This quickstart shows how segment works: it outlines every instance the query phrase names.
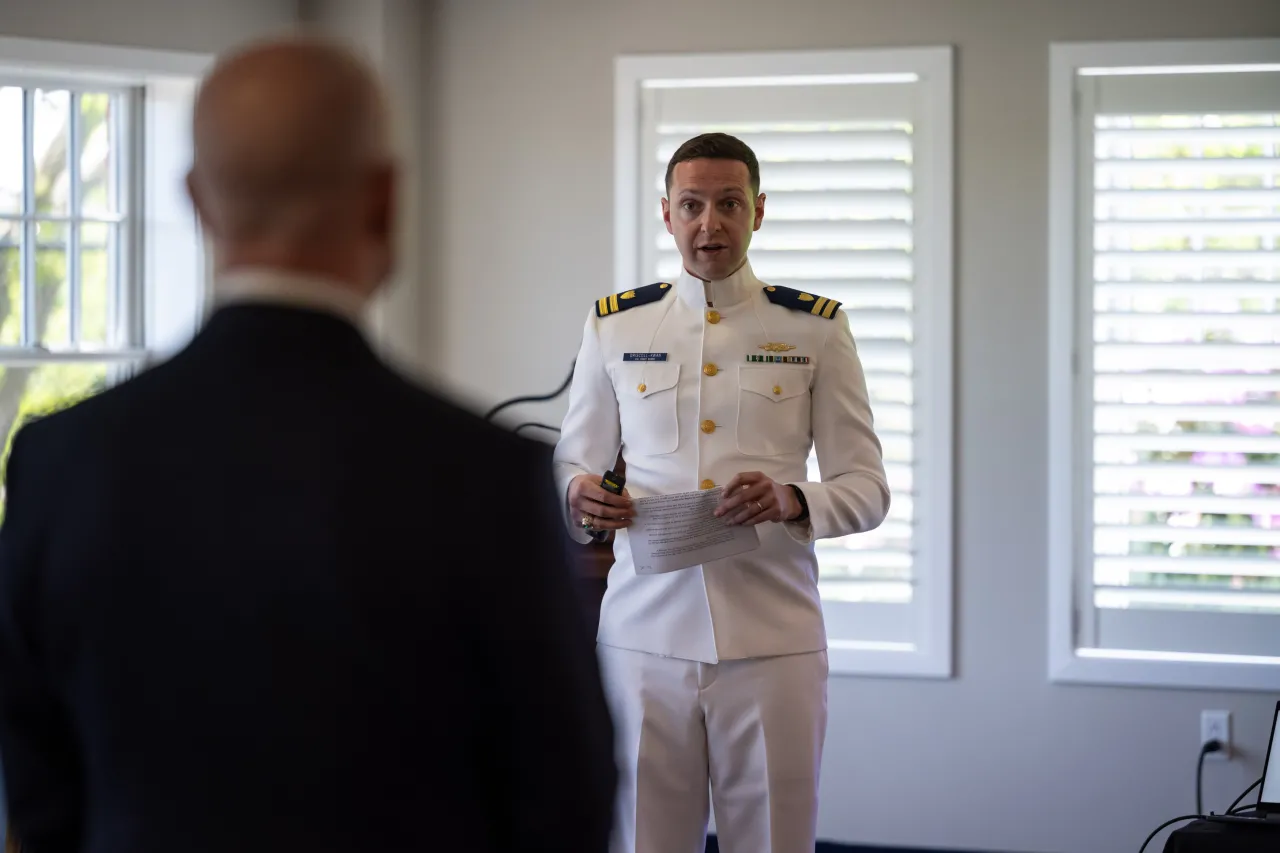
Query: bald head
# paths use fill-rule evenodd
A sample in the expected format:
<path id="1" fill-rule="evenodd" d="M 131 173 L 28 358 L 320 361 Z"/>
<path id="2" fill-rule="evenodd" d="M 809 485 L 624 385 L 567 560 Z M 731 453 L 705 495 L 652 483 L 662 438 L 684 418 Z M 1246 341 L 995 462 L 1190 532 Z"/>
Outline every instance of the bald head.
<path id="1" fill-rule="evenodd" d="M 354 54 L 327 41 L 298 37 L 255 44 L 219 61 L 202 85 L 193 114 L 194 160 L 189 184 L 196 206 L 221 255 L 235 263 L 275 263 L 294 267 L 284 256 L 297 257 L 303 264 L 317 263 L 316 253 L 355 248 L 354 243 L 374 232 L 389 232 L 391 153 L 385 98 L 374 72 Z"/>

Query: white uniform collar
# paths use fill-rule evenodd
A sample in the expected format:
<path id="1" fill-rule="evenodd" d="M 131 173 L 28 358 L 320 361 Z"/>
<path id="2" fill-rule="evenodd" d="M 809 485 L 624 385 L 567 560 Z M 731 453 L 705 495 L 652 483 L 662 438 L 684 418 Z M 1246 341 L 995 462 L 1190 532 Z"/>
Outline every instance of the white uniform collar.
<path id="1" fill-rule="evenodd" d="M 214 301 L 217 308 L 231 304 L 251 303 L 280 305 L 321 311 L 339 316 L 358 326 L 364 323 L 367 299 L 338 283 L 318 277 L 266 268 L 240 268 L 218 276 L 214 285 Z"/>
<path id="2" fill-rule="evenodd" d="M 737 271 L 727 278 L 717 281 L 705 282 L 683 269 L 676 283 L 677 291 L 682 299 L 691 306 L 705 309 L 709 300 L 715 308 L 732 306 L 749 298 L 753 291 L 763 286 L 753 272 L 748 259 Z"/>

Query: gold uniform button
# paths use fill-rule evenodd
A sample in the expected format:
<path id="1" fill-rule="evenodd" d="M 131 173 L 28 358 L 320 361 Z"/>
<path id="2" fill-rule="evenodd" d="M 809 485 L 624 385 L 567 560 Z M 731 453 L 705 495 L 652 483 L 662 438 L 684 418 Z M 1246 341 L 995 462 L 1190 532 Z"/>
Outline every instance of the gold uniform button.
<path id="1" fill-rule="evenodd" d="M 637 391 L 641 393 L 645 392 L 647 387 L 644 383 L 640 383 L 637 387 Z"/>
<path id="2" fill-rule="evenodd" d="M 700 425 L 701 431 L 707 434 L 713 433 L 716 428 L 715 422 L 711 420 L 703 420 Z"/>
<path id="3" fill-rule="evenodd" d="M 712 480 L 708 479 L 703 479 L 700 484 L 700 490 L 708 490 L 714 488 L 715 484 Z"/>
<path id="4" fill-rule="evenodd" d="M 782 392 L 782 388 L 778 385 L 774 385 L 771 392 L 775 395 L 780 395 Z"/>
<path id="5" fill-rule="evenodd" d="M 718 367 L 713 363 L 706 363 L 703 368 L 703 372 L 707 377 L 714 376 L 718 373 Z"/>
<path id="6" fill-rule="evenodd" d="M 718 311 L 711 310 L 707 312 L 706 318 L 709 323 L 716 324 L 720 321 L 721 317 Z"/>

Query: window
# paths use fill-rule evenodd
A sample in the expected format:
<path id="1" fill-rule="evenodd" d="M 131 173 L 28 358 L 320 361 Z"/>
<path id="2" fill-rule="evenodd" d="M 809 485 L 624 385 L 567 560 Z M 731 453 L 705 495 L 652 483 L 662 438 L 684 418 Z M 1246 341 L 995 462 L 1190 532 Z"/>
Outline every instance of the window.
<path id="1" fill-rule="evenodd" d="M 137 366 L 143 354 L 132 346 L 128 293 L 122 285 L 130 280 L 128 175 L 127 140 L 129 96 L 126 92 L 0 85 L 0 341 L 3 375 L 0 379 L 0 432 L 7 440 L 25 419 L 76 402 Z"/>
<path id="2" fill-rule="evenodd" d="M 863 361 L 893 497 L 889 518 L 878 530 L 817 544 L 833 672 L 947 676 L 951 671 L 951 252 L 951 59 L 950 48 L 892 51 L 620 58 L 618 65 L 617 289 L 678 277 L 681 259 L 660 218 L 666 163 L 681 141 L 705 131 L 724 131 L 740 137 L 757 153 L 768 202 L 763 226 L 753 239 L 750 258 L 757 276 L 768 282 L 812 291 L 843 302 Z M 810 479 L 819 480 L 817 459 L 810 459 Z"/>
<path id="3" fill-rule="evenodd" d="M 1054 210 L 1051 267 L 1054 318 L 1051 388 L 1052 666 L 1059 679 L 1274 690 L 1280 686 L 1280 371 L 1280 41 L 1230 44 L 1071 46 L 1054 48 Z"/>
<path id="4" fill-rule="evenodd" d="M 14 432 L 29 419 L 70 405 L 122 380 L 169 351 L 193 330 L 200 298 L 199 237 L 189 213 L 182 215 L 181 172 L 173 167 L 185 157 L 187 130 L 183 105 L 190 102 L 195 76 L 152 79 L 155 64 L 169 62 L 178 71 L 203 65 L 204 60 L 0 38 L 0 440 L 6 457 Z M 128 72 L 139 66 L 151 73 Z"/>

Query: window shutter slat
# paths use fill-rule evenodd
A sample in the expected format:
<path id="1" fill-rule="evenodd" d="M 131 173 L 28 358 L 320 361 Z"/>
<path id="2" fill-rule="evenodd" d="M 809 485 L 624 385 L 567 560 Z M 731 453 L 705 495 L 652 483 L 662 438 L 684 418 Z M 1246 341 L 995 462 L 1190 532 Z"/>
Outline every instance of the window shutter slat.
<path id="1" fill-rule="evenodd" d="M 1179 527 L 1172 525 L 1100 525 L 1096 527 L 1095 539 L 1101 544 L 1109 545 L 1116 542 L 1132 542 L 1188 544 L 1223 546 L 1257 546 L 1271 548 L 1280 547 L 1280 529 L 1221 525 L 1194 527 Z M 1241 562 L 1239 572 L 1247 571 L 1247 564 Z"/>
<path id="2" fill-rule="evenodd" d="M 910 131 L 904 127 L 898 128 L 887 122 L 882 126 L 859 130 L 827 130 L 821 127 L 783 131 L 757 132 L 719 128 L 732 133 L 752 148 L 763 167 L 766 162 L 780 162 L 908 161 L 911 154 Z M 702 131 L 696 129 L 691 132 L 683 130 L 676 133 L 659 133 L 656 161 L 664 167 L 680 144 L 688 138 Z"/>
<path id="3" fill-rule="evenodd" d="M 1132 373 L 1109 372 L 1098 370 L 1096 374 L 1095 386 L 1098 401 L 1107 401 L 1122 398 L 1128 401 L 1143 402 L 1150 397 L 1180 397 L 1230 393 L 1238 395 L 1280 391 L 1280 375 L 1265 372 L 1209 373 L 1186 371 L 1154 370 Z"/>
<path id="4" fill-rule="evenodd" d="M 873 122 L 910 121 L 913 104 L 910 94 L 913 84 L 908 80 L 894 83 L 819 83 L 807 85 L 751 85 L 690 86 L 647 90 L 646 95 L 653 100 L 655 123 L 672 135 L 693 136 L 707 126 L 740 127 L 757 134 L 781 126 L 807 125 L 836 126 Z"/>
<path id="5" fill-rule="evenodd" d="M 1231 454 L 1263 454 L 1268 455 L 1280 453 L 1280 437 L 1273 434 L 1261 435 L 1212 433 L 1208 432 L 1184 432 L 1161 434 L 1142 432 L 1131 434 L 1112 434 L 1098 433 L 1095 442 L 1096 452 L 1100 457 L 1123 456 L 1161 452 L 1180 454 L 1226 453 Z"/>
<path id="6" fill-rule="evenodd" d="M 1166 557 L 1119 557 L 1099 559 L 1097 563 L 1100 572 L 1125 576 L 1139 573 L 1184 575 L 1233 576 L 1239 571 L 1241 565 L 1247 565 L 1250 575 L 1258 577 L 1280 577 L 1280 561 L 1261 558 L 1233 557 L 1229 558 L 1191 557 L 1182 559 Z"/>
<path id="7" fill-rule="evenodd" d="M 1098 587 L 1095 591 L 1095 605 L 1101 608 L 1126 609 L 1143 607 L 1165 609 L 1200 609 L 1222 611 L 1250 612 L 1261 611 L 1271 613 L 1280 607 L 1280 594 L 1253 591 L 1185 589 L 1143 589 Z"/>
<path id="8" fill-rule="evenodd" d="M 1210 126 L 1176 127 L 1151 128 L 1135 127 L 1113 127 L 1097 132 L 1095 139 L 1096 145 L 1122 146 L 1146 144 L 1172 146 L 1206 145 L 1225 146 L 1234 144 L 1255 145 L 1280 141 L 1280 128 L 1270 127 Z"/>
<path id="9" fill-rule="evenodd" d="M 1131 478 L 1138 478 L 1166 489 L 1181 488 L 1189 492 L 1191 483 L 1207 483 L 1226 489 L 1246 489 L 1254 485 L 1280 485 L 1280 464 L 1270 463 L 1246 464 L 1158 462 L 1138 465 L 1100 464 L 1095 468 L 1095 483 L 1109 492 L 1117 490 L 1117 484 L 1126 482 Z"/>
<path id="10" fill-rule="evenodd" d="M 1099 162 L 1096 167 L 1098 177 L 1110 180 L 1118 178 L 1140 179 L 1155 176 L 1165 176 L 1175 172 L 1186 180 L 1206 176 L 1216 178 L 1225 177 L 1274 175 L 1280 171 L 1280 157 L 1263 155 L 1231 157 L 1206 156 L 1195 159 L 1149 157 L 1138 160 Z"/>
<path id="11" fill-rule="evenodd" d="M 1109 281 L 1096 283 L 1094 290 L 1095 297 L 1101 305 L 1111 305 L 1121 298 L 1155 298 L 1165 302 L 1171 299 L 1188 299 L 1200 301 L 1213 298 L 1215 304 L 1223 300 L 1263 299 L 1268 300 L 1280 300 L 1280 281 L 1241 279 L 1232 280 L 1210 279 L 1201 279 L 1196 281 Z"/>
<path id="12" fill-rule="evenodd" d="M 1148 496 L 1106 495 L 1095 499 L 1095 506 L 1099 512 L 1118 512 L 1124 514 L 1139 512 L 1188 513 L 1259 515 L 1280 517 L 1280 496 L 1244 497 L 1235 497 L 1216 495 L 1168 495 Z"/>
<path id="13" fill-rule="evenodd" d="M 1172 345 L 1124 342 L 1100 344 L 1095 348 L 1095 362 L 1101 370 L 1139 370 L 1167 368 L 1182 370 L 1233 370 L 1270 371 L 1280 369 L 1280 346 L 1256 344 L 1234 344 L 1201 342 L 1197 345 Z"/>

